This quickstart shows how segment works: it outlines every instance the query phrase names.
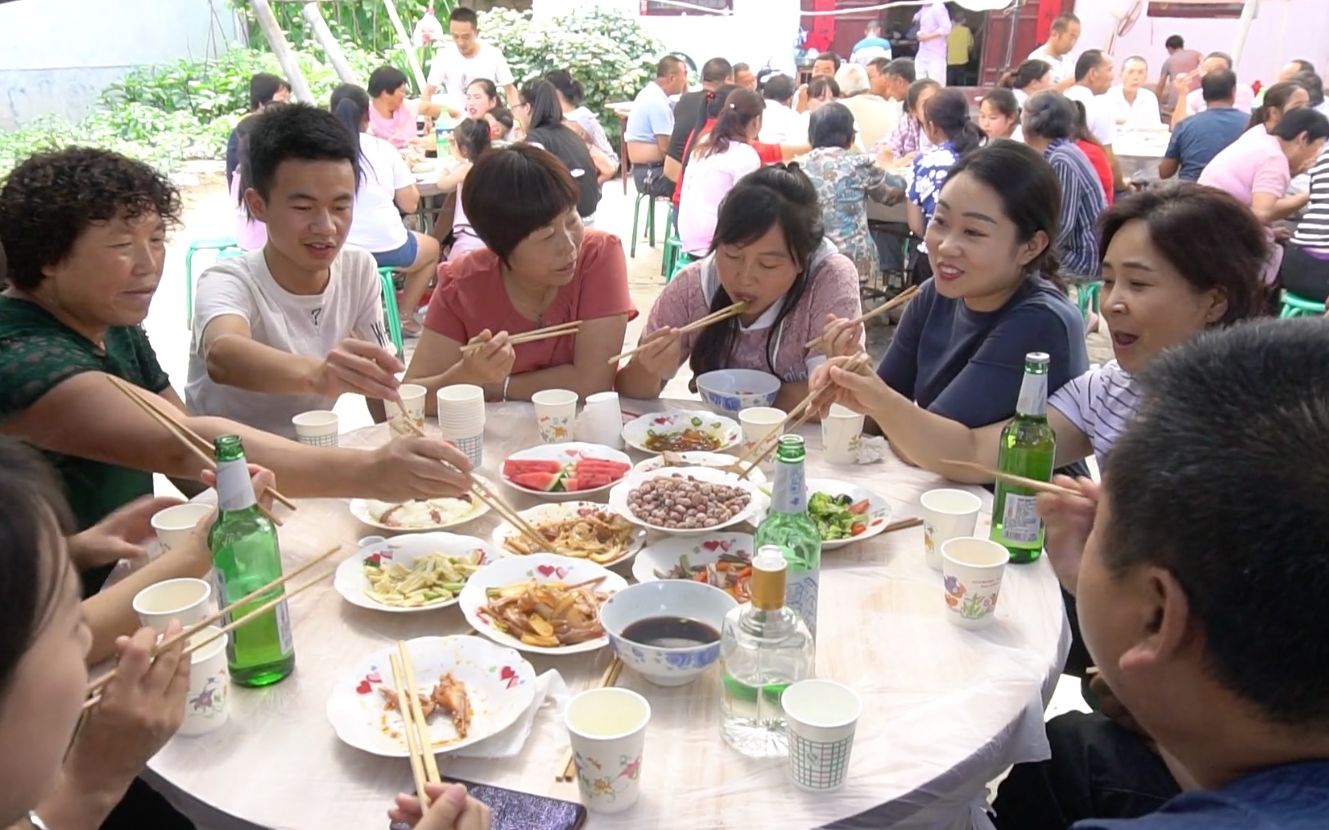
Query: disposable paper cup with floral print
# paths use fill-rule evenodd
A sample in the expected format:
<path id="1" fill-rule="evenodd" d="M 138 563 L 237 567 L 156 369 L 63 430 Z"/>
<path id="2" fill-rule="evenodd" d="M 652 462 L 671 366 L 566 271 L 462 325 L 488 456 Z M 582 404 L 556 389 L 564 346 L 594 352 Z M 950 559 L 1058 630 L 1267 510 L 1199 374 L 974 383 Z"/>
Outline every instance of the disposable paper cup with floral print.
<path id="1" fill-rule="evenodd" d="M 398 389 L 401 400 L 400 405 L 391 401 L 387 403 L 390 430 L 395 435 L 413 435 L 423 432 L 425 421 L 425 407 L 427 388 L 417 384 L 402 384 Z"/>
<path id="2" fill-rule="evenodd" d="M 603 813 L 616 813 L 626 810 L 635 804 L 639 796 L 641 767 L 646 728 L 651 716 L 651 707 L 644 697 L 627 689 L 608 687 L 587 690 L 575 696 L 564 711 L 564 722 L 569 732 L 582 803 L 589 809 Z"/>
<path id="3" fill-rule="evenodd" d="M 839 404 L 833 404 L 827 416 L 821 424 L 823 446 L 828 463 L 839 465 L 851 465 L 857 463 L 865 417 Z"/>
<path id="4" fill-rule="evenodd" d="M 186 544 L 200 522 L 212 512 L 213 507 L 207 504 L 191 502 L 166 508 L 154 514 L 150 522 L 163 553 Z"/>
<path id="5" fill-rule="evenodd" d="M 1010 557 L 1006 548 L 990 540 L 972 537 L 959 537 L 942 544 L 942 570 L 944 581 L 944 595 L 951 622 L 965 628 L 979 628 L 991 624 L 994 618 L 1003 574 Z"/>
<path id="6" fill-rule="evenodd" d="M 826 792 L 840 788 L 845 782 L 857 722 L 862 710 L 861 699 L 851 688 L 831 680 L 809 679 L 792 684 L 781 695 L 781 704 L 785 714 L 789 743 L 789 768 L 791 777 L 798 788 L 811 792 Z"/>
<path id="7" fill-rule="evenodd" d="M 540 439 L 544 443 L 561 443 L 572 440 L 578 399 L 577 392 L 563 389 L 550 389 L 537 392 L 532 396 Z"/>
<path id="8" fill-rule="evenodd" d="M 336 447 L 339 443 L 339 419 L 335 412 L 328 410 L 314 410 L 298 414 L 292 418 L 298 441 L 303 444 L 319 447 Z"/>
<path id="9" fill-rule="evenodd" d="M 177 733 L 187 736 L 202 735 L 213 731 L 224 725 L 228 717 L 229 679 L 227 660 L 227 645 L 228 635 L 217 636 L 220 630 L 217 626 L 208 626 L 191 638 L 191 643 L 202 643 L 212 638 L 217 637 L 191 653 L 190 679 L 188 695 L 186 699 L 184 720 Z"/>
<path id="10" fill-rule="evenodd" d="M 924 544 L 927 564 L 934 570 L 942 570 L 941 547 L 952 538 L 973 536 L 977 517 L 983 503 L 978 496 L 967 491 L 955 489 L 936 489 L 924 493 L 920 500 L 921 511 L 924 524 Z"/>
<path id="11" fill-rule="evenodd" d="M 171 621 L 177 621 L 185 628 L 203 621 L 210 611 L 211 586 L 206 580 L 193 578 L 175 578 L 156 583 L 139 591 L 131 603 L 143 626 L 151 627 L 160 634 L 165 632 Z"/>
<path id="12" fill-rule="evenodd" d="M 787 418 L 787 413 L 777 408 L 769 407 L 750 407 L 739 411 L 738 415 L 743 435 L 742 453 L 750 453 L 757 443 L 771 436 Z"/>

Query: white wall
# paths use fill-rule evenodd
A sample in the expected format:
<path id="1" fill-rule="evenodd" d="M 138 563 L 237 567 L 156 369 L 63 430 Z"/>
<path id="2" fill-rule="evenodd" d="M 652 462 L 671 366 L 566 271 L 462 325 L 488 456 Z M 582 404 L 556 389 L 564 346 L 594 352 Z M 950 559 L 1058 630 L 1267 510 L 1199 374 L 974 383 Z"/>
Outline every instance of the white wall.
<path id="1" fill-rule="evenodd" d="M 1311 61 L 1322 75 L 1329 73 L 1329 0 L 1261 0 L 1257 17 L 1253 21 L 1243 53 L 1236 67 L 1239 82 L 1247 83 L 1259 79 L 1266 85 L 1276 80 L 1280 68 L 1294 57 Z M 1181 34 L 1189 48 L 1205 53 L 1216 51 L 1232 52 L 1239 28 L 1238 19 L 1155 18 L 1142 16 L 1127 35 L 1118 37 L 1113 52 L 1118 61 L 1138 53 L 1150 62 L 1151 81 L 1156 79 L 1159 67 L 1166 56 L 1164 42 L 1171 34 Z M 1082 19 L 1082 35 L 1076 50 L 1104 48 L 1115 25 L 1111 12 L 1118 0 L 1079 0 L 1074 11 Z"/>
<path id="2" fill-rule="evenodd" d="M 123 75 L 131 66 L 215 55 L 235 39 L 235 19 L 226 0 L 17 0 L 0 4 L 0 129 L 11 129 L 41 113 L 61 113 L 74 120 L 87 114 L 103 88 Z"/>
<path id="3" fill-rule="evenodd" d="M 692 57 L 698 66 L 711 57 L 722 56 L 733 62 L 747 62 L 758 70 L 767 64 L 786 72 L 794 70 L 794 51 L 800 23 L 800 0 L 734 0 L 733 15 L 639 16 L 640 0 L 535 0 L 533 8 L 536 15 L 556 15 L 590 2 L 605 8 L 614 8 L 637 17 L 645 29 L 662 41 L 668 51 L 680 51 Z"/>

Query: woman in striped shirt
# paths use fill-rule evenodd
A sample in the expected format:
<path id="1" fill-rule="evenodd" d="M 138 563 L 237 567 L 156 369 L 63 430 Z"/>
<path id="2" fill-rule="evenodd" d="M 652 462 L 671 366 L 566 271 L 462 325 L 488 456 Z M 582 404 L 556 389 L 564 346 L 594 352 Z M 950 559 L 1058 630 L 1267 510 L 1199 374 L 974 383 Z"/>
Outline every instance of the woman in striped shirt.
<path id="1" fill-rule="evenodd" d="M 1329 149 L 1320 154 L 1310 170 L 1309 203 L 1286 250 L 1280 273 L 1282 286 L 1290 292 L 1313 301 L 1324 302 L 1329 295 Z"/>
<path id="2" fill-rule="evenodd" d="M 1053 91 L 1044 91 L 1030 98 L 1024 108 L 1022 125 L 1025 142 L 1044 156 L 1059 181 L 1061 192 L 1060 229 L 1056 243 L 1065 277 L 1075 283 L 1096 281 L 1099 277 L 1099 254 L 1096 231 L 1097 218 L 1108 207 L 1104 190 L 1087 157 L 1074 143 L 1076 116 L 1074 105 L 1063 94 Z"/>

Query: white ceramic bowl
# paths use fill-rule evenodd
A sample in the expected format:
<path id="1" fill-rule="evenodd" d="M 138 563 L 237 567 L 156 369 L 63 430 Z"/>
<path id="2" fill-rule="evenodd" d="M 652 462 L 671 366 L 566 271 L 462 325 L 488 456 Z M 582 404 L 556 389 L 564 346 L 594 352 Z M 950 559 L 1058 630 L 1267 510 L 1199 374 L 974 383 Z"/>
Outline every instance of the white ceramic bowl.
<path id="1" fill-rule="evenodd" d="M 544 444 L 520 451 L 509 456 L 509 460 L 524 461 L 553 461 L 563 464 L 575 464 L 579 459 L 615 461 L 629 466 L 619 477 L 600 487 L 578 490 L 559 490 L 553 491 L 539 490 L 521 485 L 504 475 L 503 480 L 510 487 L 521 492 L 551 501 L 583 500 L 588 497 L 608 490 L 630 472 L 632 460 L 627 454 L 607 446 L 580 442 L 567 442 L 555 444 Z"/>
<path id="2" fill-rule="evenodd" d="M 724 369 L 704 373 L 696 378 L 697 387 L 704 402 L 718 411 L 734 415 L 744 408 L 772 406 L 781 388 L 781 380 L 772 374 L 751 369 Z"/>
<path id="3" fill-rule="evenodd" d="M 742 439 L 741 427 L 736 420 L 705 410 L 693 410 L 685 411 L 671 410 L 643 415 L 625 424 L 621 435 L 627 445 L 642 452 L 654 454 L 663 451 L 646 446 L 654 436 L 667 436 L 692 430 L 708 435 L 713 444 L 710 450 L 719 452 L 738 445 Z"/>
<path id="4" fill-rule="evenodd" d="M 389 539 L 381 537 L 365 537 L 356 553 L 341 562 L 334 575 L 334 588 L 349 603 L 367 609 L 392 613 L 411 613 L 428 611 L 453 605 L 458 602 L 459 596 L 418 606 L 395 606 L 381 603 L 368 595 L 371 585 L 364 571 L 364 563 L 367 558 L 374 556 L 411 567 L 418 558 L 434 553 L 453 555 L 466 554 L 478 550 L 483 552 L 482 565 L 487 565 L 503 557 L 498 549 L 478 538 L 442 532 L 431 532 L 396 536 Z"/>
<path id="5" fill-rule="evenodd" d="M 723 590 L 704 584 L 679 580 L 662 580 L 629 586 L 610 597 L 601 608 L 601 621 L 609 637 L 612 651 L 628 666 L 656 685 L 677 686 L 688 684 L 719 659 L 721 641 L 686 647 L 668 647 L 648 645 L 624 639 L 622 631 L 634 622 L 653 617 L 681 617 L 704 623 L 720 634 L 725 615 L 739 604 Z"/>

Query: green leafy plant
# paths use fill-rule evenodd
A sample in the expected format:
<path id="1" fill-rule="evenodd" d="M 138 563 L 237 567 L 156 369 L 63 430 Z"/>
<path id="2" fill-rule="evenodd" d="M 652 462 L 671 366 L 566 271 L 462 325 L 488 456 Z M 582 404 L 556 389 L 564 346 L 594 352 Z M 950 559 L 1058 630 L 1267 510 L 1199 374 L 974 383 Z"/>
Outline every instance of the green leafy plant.
<path id="1" fill-rule="evenodd" d="M 330 29 L 339 41 L 354 43 L 371 52 L 383 53 L 397 46 L 398 38 L 381 0 L 340 0 L 333 3 L 321 3 L 320 8 Z M 298 49 L 311 49 L 317 47 L 317 41 L 301 13 L 300 3 L 275 2 L 270 5 L 287 38 Z M 456 0 L 396 0 L 395 5 L 408 35 L 427 9 L 432 7 L 436 16 L 446 24 L 447 17 L 457 4 Z M 249 34 L 249 45 L 254 48 L 266 48 L 267 44 L 247 0 L 232 0 L 232 6 L 246 21 Z"/>

